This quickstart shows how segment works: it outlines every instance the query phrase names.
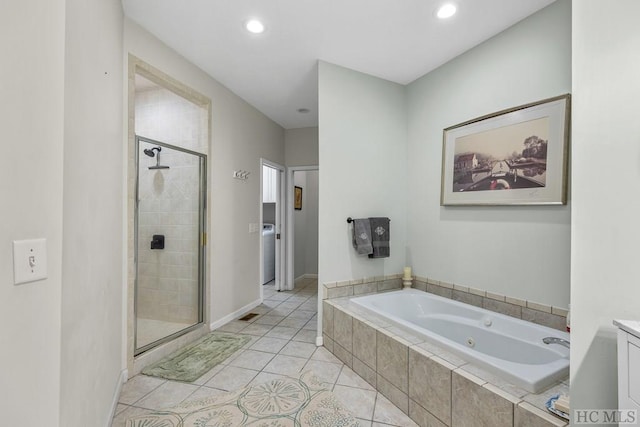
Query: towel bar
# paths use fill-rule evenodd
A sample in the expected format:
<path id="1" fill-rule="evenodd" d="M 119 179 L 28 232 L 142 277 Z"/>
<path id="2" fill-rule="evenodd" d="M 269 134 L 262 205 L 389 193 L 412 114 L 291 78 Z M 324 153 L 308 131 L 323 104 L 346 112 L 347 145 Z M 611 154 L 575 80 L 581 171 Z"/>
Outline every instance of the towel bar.
<path id="1" fill-rule="evenodd" d="M 351 223 L 353 222 L 353 218 L 352 217 L 348 217 L 346 221 L 347 223 Z M 391 221 L 390 218 L 389 221 Z"/>

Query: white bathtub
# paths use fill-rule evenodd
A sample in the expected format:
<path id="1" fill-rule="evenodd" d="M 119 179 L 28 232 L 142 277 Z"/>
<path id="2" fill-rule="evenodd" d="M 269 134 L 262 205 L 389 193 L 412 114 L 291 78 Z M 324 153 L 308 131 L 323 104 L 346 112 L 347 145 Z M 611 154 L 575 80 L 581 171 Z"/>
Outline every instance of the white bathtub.
<path id="1" fill-rule="evenodd" d="M 556 337 L 569 340 L 569 333 L 546 327 L 417 290 L 411 289 L 353 298 L 349 301 L 370 312 L 383 316 L 392 323 L 452 352 L 465 360 L 478 366 L 532 393 L 538 393 L 555 382 L 569 376 L 569 349 L 556 344 L 544 344 L 542 339 L 546 337 Z"/>

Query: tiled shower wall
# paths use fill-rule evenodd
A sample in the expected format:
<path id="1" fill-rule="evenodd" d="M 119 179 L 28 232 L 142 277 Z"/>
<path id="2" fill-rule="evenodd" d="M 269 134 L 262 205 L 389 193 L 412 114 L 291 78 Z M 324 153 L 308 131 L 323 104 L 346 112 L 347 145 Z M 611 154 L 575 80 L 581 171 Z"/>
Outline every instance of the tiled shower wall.
<path id="1" fill-rule="evenodd" d="M 156 159 L 145 156 L 141 150 L 154 146 L 142 143 L 140 149 L 139 215 L 138 268 L 138 296 L 137 317 L 142 318 L 192 324 L 198 321 L 198 263 L 199 241 L 198 227 L 199 213 L 199 164 L 196 156 L 164 148 L 161 152 L 161 165 L 169 165 L 171 169 L 149 170 L 148 166 L 155 165 Z M 207 154 L 207 110 L 163 88 L 155 88 L 136 92 L 135 107 L 136 134 L 142 136 L 201 153 Z M 165 250 L 150 250 L 150 244 L 153 234 L 165 234 Z"/>

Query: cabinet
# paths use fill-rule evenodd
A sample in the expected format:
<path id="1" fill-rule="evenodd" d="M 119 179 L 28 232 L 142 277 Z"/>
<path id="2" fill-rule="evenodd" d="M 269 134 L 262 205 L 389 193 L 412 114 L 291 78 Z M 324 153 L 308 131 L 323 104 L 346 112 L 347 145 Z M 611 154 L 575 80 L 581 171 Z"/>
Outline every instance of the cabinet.
<path id="1" fill-rule="evenodd" d="M 270 167 L 264 166 L 263 169 L 263 203 L 276 203 L 277 191 L 277 175 L 278 171 Z"/>
<path id="2" fill-rule="evenodd" d="M 620 410 L 637 410 L 640 414 L 640 322 L 636 321 L 617 320 L 613 322 L 619 328 L 617 338 L 618 360 L 618 401 Z"/>

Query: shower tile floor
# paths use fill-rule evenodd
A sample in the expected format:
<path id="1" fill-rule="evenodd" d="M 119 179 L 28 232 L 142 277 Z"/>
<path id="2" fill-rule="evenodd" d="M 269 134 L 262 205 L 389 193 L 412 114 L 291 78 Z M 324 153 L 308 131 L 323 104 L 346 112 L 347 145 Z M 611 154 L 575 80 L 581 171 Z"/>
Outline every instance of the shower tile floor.
<path id="1" fill-rule="evenodd" d="M 153 319 L 138 318 L 137 323 L 137 347 L 139 348 L 165 337 L 189 327 L 194 324 L 171 322 Z"/>
<path id="2" fill-rule="evenodd" d="M 216 330 L 252 336 L 252 340 L 242 349 L 192 383 L 185 383 L 138 375 L 132 378 L 123 386 L 112 427 L 123 427 L 127 418 L 175 405 L 181 402 L 210 396 L 283 377 L 298 377 L 304 371 L 311 370 L 325 381 L 332 384 L 332 390 L 339 400 L 348 407 L 363 427 L 389 426 L 406 427 L 417 426 L 414 422 L 326 349 L 315 345 L 317 321 L 317 279 L 304 279 L 298 283 L 293 291 L 276 292 L 272 284 L 263 285 L 265 301 L 251 312 L 260 314 L 249 321 L 233 320 Z"/>

